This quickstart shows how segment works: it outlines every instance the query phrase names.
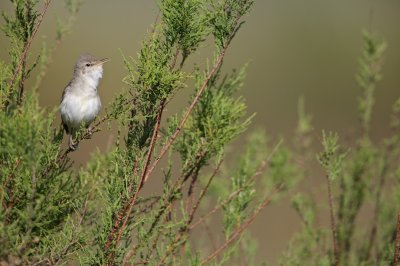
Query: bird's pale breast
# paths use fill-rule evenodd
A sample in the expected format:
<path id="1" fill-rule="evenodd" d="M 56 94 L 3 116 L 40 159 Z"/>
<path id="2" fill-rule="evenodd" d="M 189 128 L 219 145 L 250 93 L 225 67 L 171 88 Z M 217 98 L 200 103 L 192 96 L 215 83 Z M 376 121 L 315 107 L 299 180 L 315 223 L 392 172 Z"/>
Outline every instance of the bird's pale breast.
<path id="1" fill-rule="evenodd" d="M 101 108 L 101 103 L 98 94 L 69 93 L 65 95 L 60 107 L 62 119 L 65 124 L 72 129 L 79 129 L 82 123 L 89 125 L 95 118 L 98 114 Z"/>

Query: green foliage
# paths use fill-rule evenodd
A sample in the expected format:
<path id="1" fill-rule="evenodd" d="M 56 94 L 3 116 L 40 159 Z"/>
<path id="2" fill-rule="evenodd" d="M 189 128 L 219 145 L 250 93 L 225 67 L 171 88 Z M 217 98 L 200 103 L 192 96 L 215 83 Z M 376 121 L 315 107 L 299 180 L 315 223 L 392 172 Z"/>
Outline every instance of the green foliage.
<path id="1" fill-rule="evenodd" d="M 206 24 L 206 18 L 204 8 L 204 1 L 198 0 L 162 0 L 160 4 L 160 8 L 162 12 L 165 25 L 165 30 L 166 44 L 170 47 L 177 45 L 178 49 L 182 52 L 182 57 L 181 66 L 182 66 L 187 57 L 198 48 L 200 43 L 203 42 L 207 34 L 208 28 Z"/>
<path id="2" fill-rule="evenodd" d="M 275 145 L 262 130 L 250 134 L 242 152 L 230 144 L 248 128 L 253 116 L 246 113 L 247 106 L 240 94 L 245 78 L 246 68 L 221 75 L 225 53 L 254 2 L 247 0 L 159 0 L 160 19 L 145 39 L 136 59 L 122 55 L 127 74 L 124 80 L 127 88 L 107 106 L 105 116 L 93 124 L 96 133 L 102 124 L 117 125 L 115 145 L 107 152 L 94 154 L 89 162 L 76 170 L 69 158 L 70 151 L 62 148 L 63 131 L 55 122 L 56 111 L 39 107 L 37 90 L 46 74 L 54 52 L 70 31 L 82 3 L 78 0 L 65 0 L 68 17 L 59 21 L 54 44 L 44 43 L 38 55 L 31 54 L 30 46 L 45 16 L 49 1 L 44 2 L 44 10 L 40 14 L 35 0 L 13 0 L 14 15 L 3 14 L 3 32 L 10 39 L 9 60 L 0 61 L 0 265 L 56 265 L 63 264 L 100 265 L 152 264 L 157 265 L 254 264 L 257 244 L 246 230 L 264 208 L 284 192 L 289 193 L 299 179 L 307 177 L 312 169 L 310 160 L 316 158 L 312 146 L 312 118 L 305 110 L 304 98 L 299 100 L 298 117 L 294 148 L 280 140 Z M 339 265 L 368 265 L 386 263 L 393 260 L 395 228 L 394 217 L 400 203 L 400 170 L 398 163 L 400 148 L 400 99 L 394 104 L 391 125 L 394 133 L 378 145 L 368 137 L 376 84 L 381 77 L 382 58 L 386 45 L 371 34 L 364 34 L 365 45 L 357 78 L 362 91 L 359 106 L 363 135 L 348 147 L 340 148 L 338 134 L 322 134 L 323 151 L 316 155 L 328 178 L 329 205 L 332 226 L 318 224 L 321 205 L 312 195 L 295 194 L 291 203 L 303 223 L 301 232 L 293 238 L 280 261 L 280 265 L 331 265 L 337 252 Z M 182 88 L 194 90 L 186 108 L 164 119 L 164 110 Z M 193 67 L 187 59 L 194 53 L 199 52 L 203 42 L 212 37 L 215 43 L 214 57 Z M 143 190 L 149 179 L 162 184 L 162 191 L 147 193 Z M 358 223 L 361 208 L 373 209 L 372 218 L 364 223 Z M 34 87 L 24 87 L 35 67 L 39 71 Z M 83 127 L 76 141 L 83 141 L 89 136 Z M 208 222 L 221 226 L 207 234 Z M 26 64 L 29 57 L 35 58 L 33 65 Z M 199 240 L 193 241 L 193 235 L 200 235 Z M 167 164 L 160 169 L 162 159 Z"/>
<path id="3" fill-rule="evenodd" d="M 129 147 L 141 149 L 147 145 L 156 121 L 156 115 L 161 103 L 163 104 L 167 100 L 181 87 L 187 76 L 180 69 L 175 70 L 171 62 L 173 59 L 172 47 L 164 41 L 167 37 L 166 32 L 162 29 L 154 29 L 155 32 L 143 43 L 141 51 L 138 54 L 138 59 L 133 61 L 133 63 L 125 58 L 125 64 L 129 73 L 125 80 L 130 89 L 129 94 L 133 96 L 133 101 L 134 105 L 131 110 L 127 143 Z M 126 98 L 125 101 L 130 101 Z"/>
<path id="4" fill-rule="evenodd" d="M 254 1 L 250 0 L 224 0 L 215 2 L 213 1 L 209 1 L 211 11 L 208 16 L 208 19 L 211 26 L 211 30 L 214 37 L 216 46 L 219 52 L 223 50 L 227 46 L 242 24 L 243 23 L 239 21 L 241 17 L 247 13 L 253 5 Z"/>
<path id="5" fill-rule="evenodd" d="M 383 54 L 386 49 L 386 43 L 367 31 L 364 31 L 363 34 L 364 42 L 364 46 L 361 57 L 359 61 L 360 68 L 359 72 L 356 77 L 359 85 L 362 90 L 362 95 L 358 101 L 358 106 L 361 120 L 364 132 L 366 133 L 368 132 L 373 108 L 375 100 L 374 99 L 374 92 L 376 87 L 376 83 L 383 77 L 380 72 L 383 64 Z"/>
<path id="6" fill-rule="evenodd" d="M 5 21 L 5 26 L 4 24 L 3 31 L 8 38 L 15 43 L 13 45 L 23 44 L 27 43 L 33 32 L 35 24 L 39 14 L 35 9 L 35 7 L 38 1 L 36 0 L 31 0 L 27 1 L 21 0 L 10 0 L 14 4 L 15 10 L 15 17 L 8 16 L 7 14 L 3 13 L 3 17 Z"/>
<path id="7" fill-rule="evenodd" d="M 323 130 L 322 134 L 323 140 L 322 138 L 322 143 L 324 151 L 317 156 L 318 161 L 325 170 L 329 179 L 334 180 L 341 174 L 343 161 L 346 155 L 345 153 L 339 154 L 339 147 L 337 143 L 338 141 L 338 135 L 331 132 L 327 135 Z"/>
<path id="8" fill-rule="evenodd" d="M 221 84 L 210 83 L 193 112 L 193 115 L 189 117 L 184 127 L 184 131 L 176 143 L 175 148 L 179 153 L 183 162 L 183 168 L 189 168 L 194 166 L 201 167 L 214 156 L 218 154 L 222 154 L 225 146 L 233 139 L 245 130 L 249 124 L 251 117 L 243 120 L 246 109 L 246 105 L 241 97 L 235 99 L 234 94 L 242 86 L 245 75 L 244 68 L 238 73 L 234 72 L 223 80 Z M 178 116 L 170 121 L 170 135 L 178 127 Z M 201 82 L 206 76 L 198 74 L 196 76 L 197 92 L 200 88 Z"/>
<path id="9" fill-rule="evenodd" d="M 10 115 L 3 112 L 0 115 L 0 138 L 1 148 L 0 152 L 1 166 L 0 181 L 3 187 L 1 194 L 1 225 L 0 236 L 2 248 L 0 254 L 1 259 L 9 255 L 17 257 L 22 255 L 21 259 L 28 263 L 41 253 L 46 247 L 42 245 L 42 241 L 47 242 L 49 236 L 59 232 L 60 228 L 69 216 L 73 214 L 75 205 L 83 198 L 84 192 L 76 178 L 65 172 L 65 165 L 59 165 L 50 170 L 48 167 L 55 164 L 55 160 L 60 152 L 61 137 L 60 132 L 54 132 L 51 127 L 54 117 L 54 112 L 45 113 L 38 105 L 35 94 L 31 94 L 26 97 L 25 104 L 19 108 L 17 112 Z"/>

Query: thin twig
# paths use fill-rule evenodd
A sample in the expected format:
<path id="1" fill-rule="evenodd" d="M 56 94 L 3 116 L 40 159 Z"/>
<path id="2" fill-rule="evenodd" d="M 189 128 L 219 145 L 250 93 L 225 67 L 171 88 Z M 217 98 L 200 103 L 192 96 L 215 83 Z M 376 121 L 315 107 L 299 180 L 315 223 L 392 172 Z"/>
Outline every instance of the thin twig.
<path id="1" fill-rule="evenodd" d="M 173 186 L 170 187 L 174 188 L 164 198 L 162 205 L 148 231 L 147 232 L 147 236 L 150 237 L 157 225 L 161 220 L 161 218 L 166 211 L 170 209 L 170 214 L 173 205 L 176 200 L 173 195 L 181 190 L 184 184 L 188 179 L 189 176 L 193 173 L 194 169 L 197 169 L 200 162 L 203 160 L 206 153 L 202 152 L 195 157 L 197 158 L 191 169 L 185 172 L 182 172 L 180 176 L 176 180 Z M 151 252 L 147 254 L 148 259 L 154 249 L 156 251 L 156 246 L 161 233 L 161 229 L 153 240 Z M 136 245 L 132 250 L 134 253 L 140 245 Z"/>
<path id="2" fill-rule="evenodd" d="M 189 224 L 193 221 L 194 217 L 194 215 L 196 212 L 199 206 L 201 201 L 205 195 L 208 190 L 209 187 L 212 182 L 212 181 L 217 174 L 223 161 L 224 160 L 220 160 L 214 170 L 210 177 L 209 177 L 208 181 L 203 189 L 200 194 L 189 215 L 188 224 Z M 189 230 L 189 227 L 188 228 Z"/>
<path id="3" fill-rule="evenodd" d="M 164 99 L 162 100 L 161 101 L 159 111 L 157 116 L 156 123 L 152 137 L 150 144 L 149 151 L 147 155 L 147 156 L 144 168 L 142 172 L 142 176 L 141 179 L 146 182 L 146 178 L 145 178 L 151 159 L 152 153 L 154 149 L 161 123 L 161 120 L 163 112 L 165 105 L 165 99 Z M 141 187 L 139 188 L 140 190 L 143 185 L 145 183 L 141 182 Z"/>
<path id="4" fill-rule="evenodd" d="M 203 260 L 202 260 L 201 264 L 205 264 L 209 262 L 214 259 L 217 255 L 230 245 L 233 241 L 241 235 L 244 230 L 250 226 L 250 225 L 264 208 L 270 203 L 274 195 L 282 190 L 284 186 L 282 184 L 275 188 L 275 189 L 263 202 L 253 213 L 251 217 L 250 217 L 237 229 L 231 235 L 220 247 L 211 254 L 208 256 Z"/>
<path id="5" fill-rule="evenodd" d="M 90 134 L 87 130 L 83 135 L 80 136 L 78 140 L 74 140 L 78 143 L 84 139 L 88 139 L 89 138 L 95 133 L 101 131 L 101 130 L 99 126 L 111 118 L 111 115 L 112 114 L 108 113 L 105 115 L 94 124 L 91 126 L 91 130 Z M 44 171 L 43 171 L 41 175 L 42 177 L 46 177 L 47 175 L 54 166 L 59 166 L 62 162 L 66 163 L 67 157 L 68 154 L 74 151 L 73 149 L 67 148 L 63 153 L 62 151 L 60 156 L 58 156 L 58 157 L 54 163 L 55 164 L 49 164 Z M 128 100 L 126 100 L 125 104 L 135 103 L 135 102 L 137 98 L 133 97 L 132 99 Z"/>
<path id="6" fill-rule="evenodd" d="M 333 197 L 331 189 L 331 183 L 329 177 L 327 176 L 328 196 L 329 205 L 330 211 L 330 219 L 332 235 L 333 246 L 334 256 L 334 261 L 333 265 L 338 266 L 339 264 L 339 249 L 337 241 L 337 232 L 335 220 L 334 211 L 333 201 Z"/>
<path id="7" fill-rule="evenodd" d="M 215 213 L 217 211 L 223 206 L 227 204 L 235 198 L 239 193 L 243 191 L 243 188 L 239 188 L 239 189 L 231 193 L 228 198 L 227 198 L 219 204 L 215 206 L 212 210 L 207 213 L 199 218 L 196 222 L 191 225 L 189 229 L 191 230 L 197 226 L 198 225 L 202 223 L 209 217 Z"/>

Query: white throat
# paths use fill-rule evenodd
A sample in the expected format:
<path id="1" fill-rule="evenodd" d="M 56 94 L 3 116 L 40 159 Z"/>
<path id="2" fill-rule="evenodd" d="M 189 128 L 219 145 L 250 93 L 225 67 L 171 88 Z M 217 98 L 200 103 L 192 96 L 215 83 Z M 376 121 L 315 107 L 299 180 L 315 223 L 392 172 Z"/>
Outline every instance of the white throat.
<path id="1" fill-rule="evenodd" d="M 86 84 L 96 90 L 99 83 L 99 81 L 102 77 L 103 72 L 103 68 L 101 67 L 99 68 L 93 69 L 81 77 Z"/>

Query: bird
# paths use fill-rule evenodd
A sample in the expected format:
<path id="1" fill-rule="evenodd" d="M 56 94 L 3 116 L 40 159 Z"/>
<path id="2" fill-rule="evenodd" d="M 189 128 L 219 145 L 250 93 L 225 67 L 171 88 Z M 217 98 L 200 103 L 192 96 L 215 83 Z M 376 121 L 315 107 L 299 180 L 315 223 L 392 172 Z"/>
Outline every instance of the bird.
<path id="1" fill-rule="evenodd" d="M 63 91 L 61 99 L 60 109 L 62 124 L 68 136 L 68 145 L 70 149 L 74 151 L 78 148 L 78 142 L 74 144 L 74 141 L 76 134 L 83 125 L 91 137 L 92 134 L 92 129 L 90 125 L 99 113 L 101 109 L 101 102 L 97 87 L 103 75 L 103 64 L 109 61 L 108 57 L 100 60 L 89 54 L 81 54 L 75 64 L 72 78 Z"/>

